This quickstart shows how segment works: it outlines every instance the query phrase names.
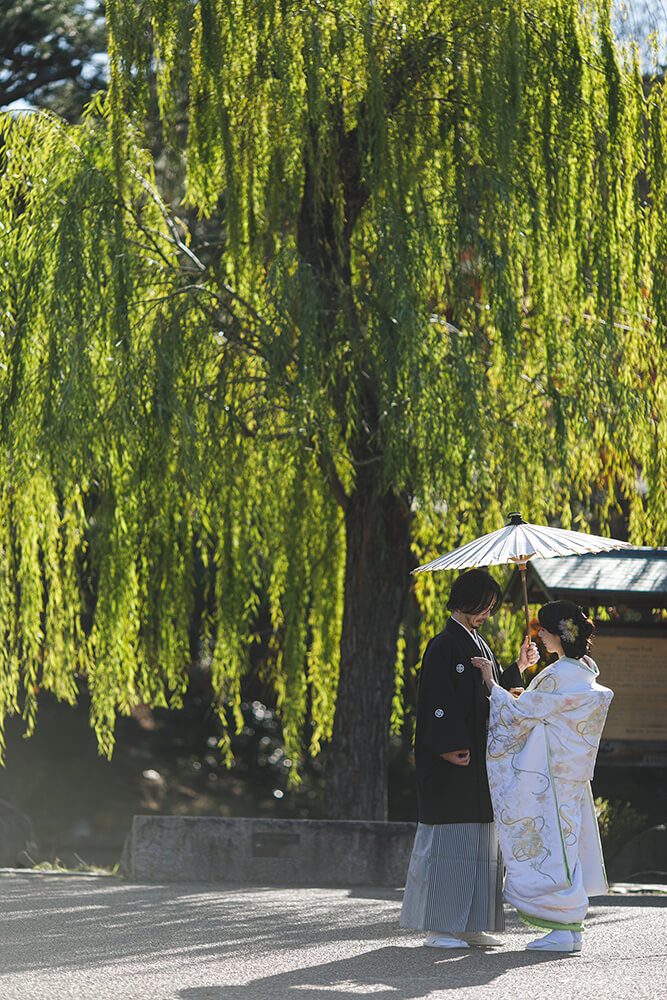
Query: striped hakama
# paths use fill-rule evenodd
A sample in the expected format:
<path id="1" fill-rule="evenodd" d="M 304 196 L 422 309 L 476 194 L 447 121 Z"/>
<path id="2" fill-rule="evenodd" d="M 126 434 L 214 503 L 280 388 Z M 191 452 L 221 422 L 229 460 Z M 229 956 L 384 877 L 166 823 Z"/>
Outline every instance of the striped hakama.
<path id="1" fill-rule="evenodd" d="M 400 920 L 401 926 L 415 929 L 442 932 L 504 931 L 504 915 L 502 897 L 503 863 L 495 825 L 473 823 L 428 825 L 419 823 L 417 830 L 408 872 Z"/>

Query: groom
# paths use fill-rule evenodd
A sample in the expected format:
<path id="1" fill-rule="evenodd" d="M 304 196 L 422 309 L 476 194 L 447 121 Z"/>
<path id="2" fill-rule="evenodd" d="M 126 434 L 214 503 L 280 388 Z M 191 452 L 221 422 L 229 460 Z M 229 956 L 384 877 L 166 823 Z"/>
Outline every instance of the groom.
<path id="1" fill-rule="evenodd" d="M 496 681 L 508 690 L 522 687 L 522 672 L 539 659 L 537 647 L 526 637 L 518 661 L 502 673 L 490 648 L 477 631 L 501 603 L 500 585 L 485 571 L 474 569 L 462 574 L 453 585 L 447 607 L 452 614 L 443 631 L 429 642 L 424 655 L 420 676 L 415 742 L 418 812 L 418 827 L 409 867 L 401 916 L 401 926 L 427 930 L 426 946 L 452 948 L 501 945 L 501 940 L 489 932 L 504 930 L 502 899 L 502 860 L 495 828 L 486 769 L 486 744 L 489 710 L 488 692 L 471 658 L 482 656 L 492 661 Z"/>

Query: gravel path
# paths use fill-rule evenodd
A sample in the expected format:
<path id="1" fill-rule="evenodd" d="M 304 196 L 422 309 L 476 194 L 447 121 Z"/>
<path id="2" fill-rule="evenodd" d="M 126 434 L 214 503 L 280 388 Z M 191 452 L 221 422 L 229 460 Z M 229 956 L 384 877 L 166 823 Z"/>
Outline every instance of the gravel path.
<path id="1" fill-rule="evenodd" d="M 543 998 L 589 1000 L 654 1000 L 667 994 L 667 896 L 602 897 L 593 901 L 581 956 L 541 955 L 522 950 L 532 935 L 510 911 L 503 949 L 444 952 L 420 946 L 423 935 L 398 928 L 401 890 L 285 888 L 231 885 L 137 885 L 110 878 L 11 873 L 0 875 L 0 1000 L 332 1000 L 367 995 L 388 1000 L 539 1000 Z"/>

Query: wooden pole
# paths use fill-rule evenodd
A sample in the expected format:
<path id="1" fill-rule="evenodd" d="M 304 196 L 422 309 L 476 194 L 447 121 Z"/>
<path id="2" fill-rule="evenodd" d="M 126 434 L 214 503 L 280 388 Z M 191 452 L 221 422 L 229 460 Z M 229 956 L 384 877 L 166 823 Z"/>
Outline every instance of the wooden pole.
<path id="1" fill-rule="evenodd" d="M 527 589 L 526 572 L 527 563 L 519 563 L 519 567 L 521 575 L 524 603 L 526 626 L 526 635 L 530 638 L 531 631 L 530 626 L 530 614 L 529 610 Z"/>

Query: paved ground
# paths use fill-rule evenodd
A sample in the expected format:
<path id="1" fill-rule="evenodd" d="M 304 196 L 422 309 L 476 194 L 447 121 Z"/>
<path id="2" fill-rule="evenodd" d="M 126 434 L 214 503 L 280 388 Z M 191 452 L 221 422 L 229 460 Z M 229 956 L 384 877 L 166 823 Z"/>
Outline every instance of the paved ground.
<path id="1" fill-rule="evenodd" d="M 91 879 L 53 875 L 0 874 L 0 1000 L 291 1000 L 354 1000 L 361 995 L 372 995 L 375 1000 L 541 1000 L 548 997 L 557 1000 L 659 1000 L 667 995 L 667 896 L 604 897 L 593 901 L 581 956 L 535 954 L 522 950 L 532 935 L 509 911 L 506 944 L 501 950 L 442 952 L 421 946 L 422 935 L 397 927 L 402 892 L 390 889 L 299 889 L 201 885 L 135 885 L 113 878 Z"/>

